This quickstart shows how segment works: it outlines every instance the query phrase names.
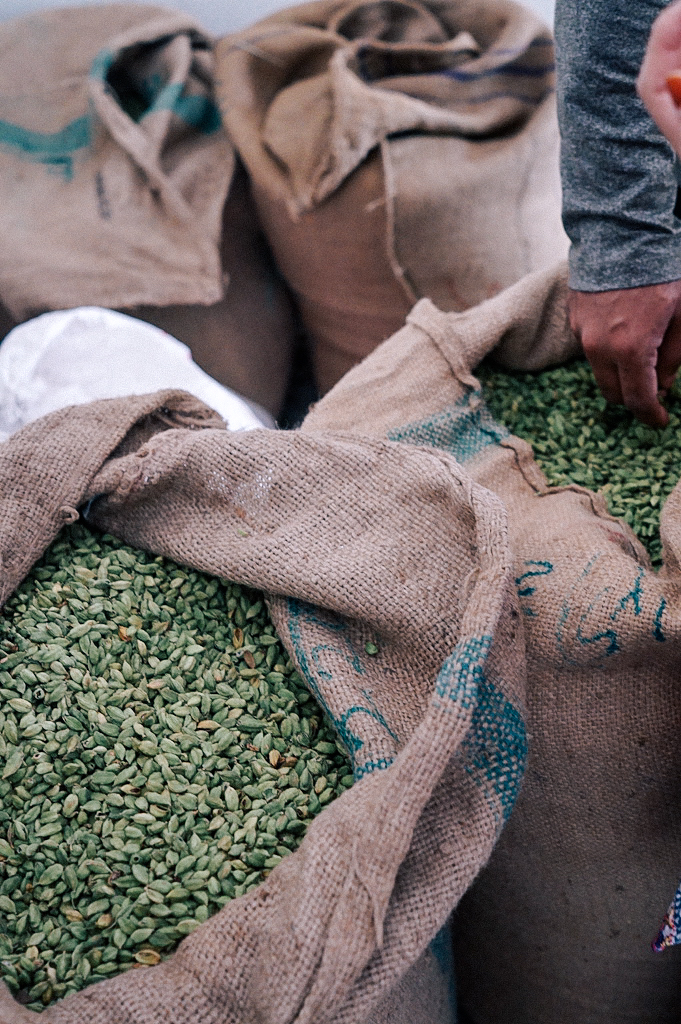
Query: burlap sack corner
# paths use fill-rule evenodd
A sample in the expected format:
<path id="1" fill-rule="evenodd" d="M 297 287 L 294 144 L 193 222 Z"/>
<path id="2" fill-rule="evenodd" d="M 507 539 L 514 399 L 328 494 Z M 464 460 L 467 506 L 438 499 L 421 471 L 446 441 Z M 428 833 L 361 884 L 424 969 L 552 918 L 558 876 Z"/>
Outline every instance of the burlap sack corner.
<path id="1" fill-rule="evenodd" d="M 268 1024 L 387 1024 L 390 1010 L 376 1016 L 377 1006 L 405 980 L 488 857 L 515 800 L 525 763 L 523 632 L 513 582 L 503 506 L 446 454 L 349 433 L 255 431 L 241 435 L 214 428 L 212 414 L 189 396 L 173 392 L 97 403 L 56 413 L 28 426 L 0 446 L 0 551 L 4 557 L 3 594 L 5 598 L 56 534 L 64 516 L 87 504 L 91 521 L 130 543 L 266 591 L 278 633 L 352 755 L 357 783 L 315 820 L 299 850 L 283 861 L 261 886 L 228 905 L 183 942 L 171 960 L 94 986 L 43 1011 L 48 1024 L 102 1022 Z M 13 1008 L 0 1002 L 1 1020 L 28 1020 L 27 1011 Z M 371 638 L 380 652 L 371 658 L 363 649 Z"/>
<path id="2" fill-rule="evenodd" d="M 645 551 L 628 526 L 606 514 L 604 501 L 582 487 L 549 488 L 528 444 L 510 435 L 487 411 L 473 370 L 486 355 L 514 369 L 541 369 L 580 354 L 567 322 L 565 267 L 527 278 L 465 314 L 443 313 L 425 300 L 414 308 L 405 327 L 347 375 L 311 412 L 303 427 L 316 432 L 344 428 L 450 452 L 476 481 L 500 496 L 508 512 L 510 541 L 525 631 L 528 674 L 528 727 L 532 740 L 528 772 L 518 803 L 486 869 L 457 909 L 454 932 L 458 998 L 463 1012 L 476 1024 L 574 1024 L 578 1022 L 677 1022 L 679 950 L 653 955 L 649 946 L 678 881 L 681 848 L 679 663 L 681 659 L 681 485 L 677 485 L 661 512 L 664 567 L 655 574 Z"/>

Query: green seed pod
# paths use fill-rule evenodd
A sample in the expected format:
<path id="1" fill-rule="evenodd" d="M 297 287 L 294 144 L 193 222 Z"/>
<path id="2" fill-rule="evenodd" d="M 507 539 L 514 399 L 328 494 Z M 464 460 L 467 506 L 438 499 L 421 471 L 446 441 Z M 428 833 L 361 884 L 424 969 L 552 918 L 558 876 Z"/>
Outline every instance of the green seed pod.
<path id="1" fill-rule="evenodd" d="M 7 914 L 16 914 L 16 906 L 13 900 L 9 897 L 5 895 L 0 895 L 0 910 Z"/>
<path id="2" fill-rule="evenodd" d="M 232 812 L 238 811 L 239 807 L 239 797 L 237 792 L 230 786 L 225 787 L 225 804 L 228 810 Z"/>
<path id="3" fill-rule="evenodd" d="M 47 886 L 51 885 L 61 877 L 64 871 L 63 865 L 56 863 L 45 870 L 39 877 L 37 884 L 43 886 Z"/>
<path id="4" fill-rule="evenodd" d="M 64 800 L 63 809 L 64 816 L 68 818 L 75 814 L 79 805 L 79 801 L 77 795 L 73 794 L 69 794 Z"/>
<path id="5" fill-rule="evenodd" d="M 180 935 L 189 935 L 199 927 L 200 923 L 197 919 L 184 919 L 177 922 L 176 929 Z"/>

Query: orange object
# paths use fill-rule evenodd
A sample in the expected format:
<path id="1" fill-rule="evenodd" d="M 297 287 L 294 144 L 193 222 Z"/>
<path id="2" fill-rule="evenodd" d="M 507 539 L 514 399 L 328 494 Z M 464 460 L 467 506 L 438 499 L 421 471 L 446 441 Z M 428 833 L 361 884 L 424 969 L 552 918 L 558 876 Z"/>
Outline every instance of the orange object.
<path id="1" fill-rule="evenodd" d="M 667 85 L 677 106 L 681 106 L 681 70 L 673 72 L 666 78 Z"/>

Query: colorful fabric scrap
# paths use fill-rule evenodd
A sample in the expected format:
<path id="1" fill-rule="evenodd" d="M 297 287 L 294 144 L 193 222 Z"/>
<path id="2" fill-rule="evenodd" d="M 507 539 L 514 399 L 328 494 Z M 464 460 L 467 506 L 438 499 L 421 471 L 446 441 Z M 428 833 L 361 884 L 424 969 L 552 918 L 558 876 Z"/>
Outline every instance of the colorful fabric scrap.
<path id="1" fill-rule="evenodd" d="M 658 935 L 651 945 L 654 952 L 661 952 L 664 948 L 681 943 L 681 882 L 664 918 Z"/>

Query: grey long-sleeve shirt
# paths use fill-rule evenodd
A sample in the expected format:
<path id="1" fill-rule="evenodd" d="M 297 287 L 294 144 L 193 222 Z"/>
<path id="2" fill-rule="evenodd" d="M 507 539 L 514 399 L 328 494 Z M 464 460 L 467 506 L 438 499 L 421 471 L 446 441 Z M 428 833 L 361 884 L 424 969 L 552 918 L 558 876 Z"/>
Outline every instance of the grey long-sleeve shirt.
<path id="1" fill-rule="evenodd" d="M 558 107 L 561 136 L 561 165 L 564 225 L 572 243 L 570 255 L 570 287 L 584 291 L 600 291 L 667 282 L 681 278 L 681 221 L 674 214 L 677 186 L 673 151 L 651 120 L 634 89 L 653 19 L 670 0 L 557 0 L 555 29 L 558 73 Z"/>

